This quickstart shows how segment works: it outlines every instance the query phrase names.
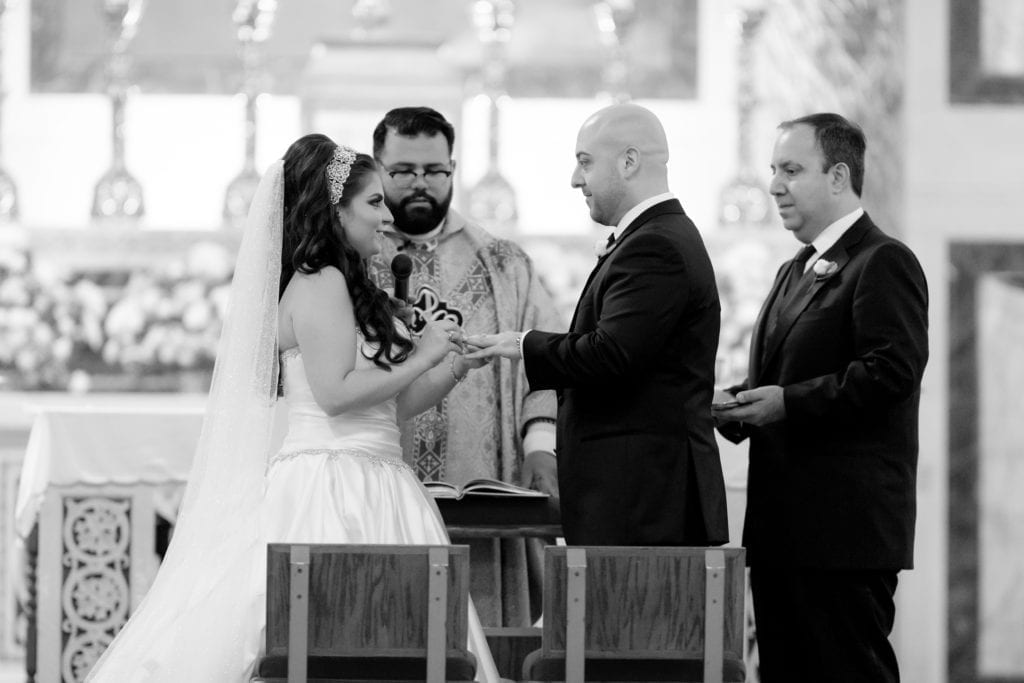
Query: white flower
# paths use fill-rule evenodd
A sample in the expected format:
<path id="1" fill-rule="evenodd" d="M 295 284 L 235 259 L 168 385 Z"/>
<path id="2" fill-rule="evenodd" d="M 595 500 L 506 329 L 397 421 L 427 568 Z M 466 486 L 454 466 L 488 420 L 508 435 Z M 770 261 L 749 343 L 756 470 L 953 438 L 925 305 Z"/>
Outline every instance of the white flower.
<path id="1" fill-rule="evenodd" d="M 88 392 L 91 386 L 91 378 L 89 374 L 82 370 L 75 370 L 70 373 L 68 384 L 68 391 L 75 394 L 80 394 Z"/>
<path id="2" fill-rule="evenodd" d="M 229 305 L 230 293 L 230 285 L 222 285 L 212 289 L 208 296 L 209 299 L 213 304 L 216 310 L 217 317 L 221 320 L 226 319 Z"/>
<path id="3" fill-rule="evenodd" d="M 200 301 L 195 301 L 188 305 L 182 316 L 182 322 L 185 328 L 191 331 L 202 330 L 212 323 L 212 313 L 209 304 L 205 301 Z"/>
<path id="4" fill-rule="evenodd" d="M 119 361 L 121 353 L 121 345 L 115 339 L 108 339 L 103 348 L 102 353 L 102 357 L 105 363 L 109 365 L 116 365 Z"/>
<path id="5" fill-rule="evenodd" d="M 65 362 L 70 358 L 73 350 L 73 343 L 71 339 L 66 336 L 61 336 L 55 340 L 52 346 L 52 352 L 55 359 L 60 361 Z"/>
<path id="6" fill-rule="evenodd" d="M 85 310 L 96 315 L 102 316 L 107 311 L 107 304 L 106 297 L 101 287 L 92 281 L 83 278 L 74 285 L 73 291 L 78 301 Z"/>
<path id="7" fill-rule="evenodd" d="M 15 356 L 15 365 L 21 372 L 28 372 L 36 369 L 41 361 L 40 355 L 30 348 L 22 348 Z"/>
<path id="8" fill-rule="evenodd" d="M 596 241 L 594 247 L 595 255 L 600 258 L 608 254 L 614 249 L 616 242 L 614 233 L 610 233 L 607 237 L 601 238 Z"/>
<path id="9" fill-rule="evenodd" d="M 145 324 L 145 316 L 143 312 L 135 302 L 129 299 L 123 299 L 114 304 L 107 317 L 104 326 L 108 334 L 112 336 L 132 337 L 141 332 Z"/>
<path id="10" fill-rule="evenodd" d="M 19 277 L 7 277 L 0 284 L 0 304 L 4 304 L 15 307 L 23 307 L 30 305 L 30 296 L 25 281 Z"/>
<path id="11" fill-rule="evenodd" d="M 838 266 L 836 262 L 832 261 L 827 261 L 823 259 L 819 259 L 811 266 L 814 272 L 817 280 L 823 280 L 829 278 L 838 271 Z"/>
<path id="12" fill-rule="evenodd" d="M 33 327 L 31 335 L 32 341 L 35 346 L 44 348 L 51 345 L 55 339 L 55 335 L 51 327 L 45 324 L 41 324 Z"/>
<path id="13" fill-rule="evenodd" d="M 22 273 L 27 269 L 28 263 L 27 257 L 23 251 L 19 249 L 13 249 L 5 246 L 0 249 L 0 270 L 4 270 L 8 273 Z"/>
<path id="14" fill-rule="evenodd" d="M 179 283 L 174 286 L 172 296 L 173 300 L 183 309 L 191 302 L 205 300 L 206 296 L 206 290 L 204 285 L 200 282 L 193 280 L 187 280 Z"/>

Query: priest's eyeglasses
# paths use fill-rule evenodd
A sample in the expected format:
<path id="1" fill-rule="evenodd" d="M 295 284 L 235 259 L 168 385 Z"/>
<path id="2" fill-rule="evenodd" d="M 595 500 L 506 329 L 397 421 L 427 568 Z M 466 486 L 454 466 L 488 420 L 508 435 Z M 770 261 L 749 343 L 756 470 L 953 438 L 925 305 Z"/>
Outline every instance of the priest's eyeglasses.
<path id="1" fill-rule="evenodd" d="M 422 176 L 426 184 L 433 187 L 439 187 L 445 184 L 452 175 L 452 171 L 447 169 L 430 169 L 422 171 L 417 171 L 410 169 L 400 169 L 396 170 L 390 170 L 386 172 L 396 187 L 403 189 L 410 187 L 415 181 L 417 177 Z"/>

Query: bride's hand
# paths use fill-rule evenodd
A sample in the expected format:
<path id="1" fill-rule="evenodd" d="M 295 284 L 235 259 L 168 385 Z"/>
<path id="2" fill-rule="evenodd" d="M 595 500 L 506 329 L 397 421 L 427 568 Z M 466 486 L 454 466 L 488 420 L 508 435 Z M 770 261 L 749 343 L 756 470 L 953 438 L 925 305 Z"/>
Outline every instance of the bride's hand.
<path id="1" fill-rule="evenodd" d="M 480 368 L 489 363 L 491 359 L 489 358 L 471 359 L 466 357 L 465 353 L 471 351 L 470 347 L 466 346 L 464 352 L 455 356 L 453 361 L 454 365 L 454 370 L 460 378 L 471 370 Z"/>
<path id="2" fill-rule="evenodd" d="M 437 365 L 452 351 L 462 353 L 464 334 L 457 324 L 448 320 L 429 322 L 425 327 L 417 344 L 417 350 L 430 360 L 431 366 Z"/>

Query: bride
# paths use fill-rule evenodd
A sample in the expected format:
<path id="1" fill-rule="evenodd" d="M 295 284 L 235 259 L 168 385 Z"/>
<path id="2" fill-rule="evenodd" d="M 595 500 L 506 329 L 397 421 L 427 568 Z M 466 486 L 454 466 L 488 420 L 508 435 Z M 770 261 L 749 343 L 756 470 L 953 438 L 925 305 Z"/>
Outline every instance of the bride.
<path id="1" fill-rule="evenodd" d="M 448 320 L 429 324 L 416 341 L 398 319 L 392 299 L 368 279 L 364 260 L 379 251 L 379 233 L 392 221 L 373 160 L 316 133 L 298 139 L 266 173 L 253 200 L 232 283 L 231 305 L 220 343 L 203 429 L 172 541 L 152 588 L 85 680 L 102 683 L 190 681 L 216 683 L 249 681 L 260 650 L 264 620 L 266 543 L 274 542 L 420 544 L 449 544 L 437 507 L 402 458 L 397 422 L 434 405 L 479 362 L 461 356 L 461 330 Z M 478 680 L 499 680 L 472 604 L 469 648 L 477 656 Z M 271 456 L 271 428 L 279 374 L 288 410 L 288 431 L 281 449 Z"/>

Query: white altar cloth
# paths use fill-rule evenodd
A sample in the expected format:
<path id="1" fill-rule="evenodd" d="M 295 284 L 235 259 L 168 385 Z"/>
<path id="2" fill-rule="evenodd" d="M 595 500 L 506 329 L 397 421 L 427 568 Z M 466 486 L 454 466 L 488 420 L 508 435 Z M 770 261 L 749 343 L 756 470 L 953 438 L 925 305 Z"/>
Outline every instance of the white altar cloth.
<path id="1" fill-rule="evenodd" d="M 144 484 L 181 486 L 187 479 L 202 426 L 205 397 L 189 400 L 178 400 L 156 406 L 147 401 L 142 405 L 120 404 L 43 407 L 36 409 L 23 464 L 15 510 L 16 531 L 23 539 L 30 533 L 38 515 L 46 489 L 51 486 L 86 484 Z"/>

